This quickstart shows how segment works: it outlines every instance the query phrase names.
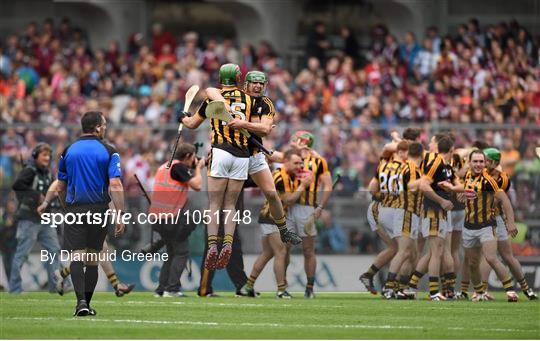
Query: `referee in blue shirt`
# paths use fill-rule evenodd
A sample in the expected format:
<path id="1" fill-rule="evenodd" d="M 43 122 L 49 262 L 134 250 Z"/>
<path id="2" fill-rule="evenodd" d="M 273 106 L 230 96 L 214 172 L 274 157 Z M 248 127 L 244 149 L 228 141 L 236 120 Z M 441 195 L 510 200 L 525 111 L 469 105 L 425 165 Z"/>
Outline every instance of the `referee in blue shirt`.
<path id="1" fill-rule="evenodd" d="M 77 303 L 74 316 L 96 315 L 95 310 L 90 307 L 90 302 L 98 280 L 98 254 L 101 249 L 107 233 L 107 225 L 92 219 L 88 219 L 87 212 L 101 215 L 102 220 L 106 219 L 111 197 L 116 211 L 124 212 L 124 195 L 121 180 L 120 155 L 114 148 L 103 141 L 106 128 L 106 120 L 101 112 L 90 111 L 84 114 L 81 120 L 82 128 L 82 136 L 76 141 L 65 149 L 60 158 L 58 174 L 58 194 L 65 198 L 67 213 L 78 215 L 85 214 L 81 224 L 76 223 L 71 225 L 66 224 L 64 235 L 64 249 L 71 251 L 71 273 L 74 290 L 77 298 Z M 122 234 L 124 230 L 124 224 L 116 224 L 115 236 Z"/>

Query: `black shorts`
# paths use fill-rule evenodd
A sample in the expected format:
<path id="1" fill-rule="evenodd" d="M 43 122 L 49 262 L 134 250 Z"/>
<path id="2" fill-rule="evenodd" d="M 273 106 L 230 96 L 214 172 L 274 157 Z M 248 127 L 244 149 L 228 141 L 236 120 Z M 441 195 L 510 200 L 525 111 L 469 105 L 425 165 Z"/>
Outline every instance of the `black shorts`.
<path id="1" fill-rule="evenodd" d="M 103 221 L 99 223 L 96 221 L 88 220 L 85 215 L 81 220 L 81 224 L 77 223 L 73 224 L 64 224 L 64 249 L 69 251 L 90 249 L 92 250 L 101 251 L 103 247 L 103 243 L 106 237 L 111 218 L 109 216 L 109 221 L 104 226 Z M 105 212 L 109 209 L 108 204 L 93 204 L 89 205 L 80 205 L 67 207 L 67 214 L 72 213 L 76 215 L 79 214 L 86 214 L 86 212 L 90 212 L 93 214 L 98 214 L 101 216 L 101 220 L 105 219 Z"/>

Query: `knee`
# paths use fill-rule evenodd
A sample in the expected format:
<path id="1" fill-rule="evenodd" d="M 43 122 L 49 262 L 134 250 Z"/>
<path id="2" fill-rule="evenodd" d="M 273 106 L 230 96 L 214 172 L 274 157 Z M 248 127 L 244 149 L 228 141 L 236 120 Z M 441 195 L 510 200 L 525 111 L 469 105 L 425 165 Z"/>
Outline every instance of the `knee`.
<path id="1" fill-rule="evenodd" d="M 498 262 L 498 257 L 497 259 L 496 255 L 485 255 L 485 258 L 487 262 L 491 267 Z"/>
<path id="2" fill-rule="evenodd" d="M 314 248 L 312 247 L 306 247 L 303 249 L 303 253 L 304 257 L 308 258 L 316 256 L 315 255 Z"/>

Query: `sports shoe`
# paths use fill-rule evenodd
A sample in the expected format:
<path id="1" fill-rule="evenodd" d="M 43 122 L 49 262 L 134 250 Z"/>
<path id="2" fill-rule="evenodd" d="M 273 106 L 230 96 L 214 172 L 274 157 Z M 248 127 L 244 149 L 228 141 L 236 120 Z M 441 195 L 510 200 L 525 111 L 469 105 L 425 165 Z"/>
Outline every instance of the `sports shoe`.
<path id="1" fill-rule="evenodd" d="M 482 301 L 487 301 L 490 299 L 486 298 L 486 293 L 478 293 L 474 292 L 472 296 L 471 301 L 475 302 Z"/>
<path id="2" fill-rule="evenodd" d="M 508 302 L 518 302 L 519 299 L 517 293 L 514 291 L 507 291 L 506 294 Z"/>
<path id="3" fill-rule="evenodd" d="M 160 298 L 163 297 L 163 292 L 155 292 L 153 296 L 156 298 Z"/>
<path id="4" fill-rule="evenodd" d="M 314 299 L 315 297 L 314 293 L 312 289 L 306 289 L 304 294 L 304 298 L 309 299 Z"/>
<path id="5" fill-rule="evenodd" d="M 448 299 L 440 293 L 437 293 L 433 295 L 430 295 L 429 300 L 432 301 L 445 301 Z"/>
<path id="6" fill-rule="evenodd" d="M 208 249 L 207 256 L 205 260 L 204 267 L 208 270 L 214 270 L 216 267 L 216 265 L 218 258 L 219 253 L 216 245 L 213 245 Z"/>
<path id="7" fill-rule="evenodd" d="M 538 300 L 538 297 L 534 292 L 532 288 L 530 288 L 528 289 L 523 291 L 523 292 L 528 299 L 531 300 Z"/>
<path id="8" fill-rule="evenodd" d="M 116 288 L 115 290 L 115 294 L 117 297 L 121 297 L 125 295 L 125 294 L 129 294 L 134 288 L 137 285 L 135 284 L 131 284 L 119 283 Z"/>
<path id="9" fill-rule="evenodd" d="M 235 296 L 238 297 L 259 297 L 260 295 L 260 293 L 255 291 L 254 288 L 250 288 L 245 285 L 243 287 L 237 290 Z"/>
<path id="10" fill-rule="evenodd" d="M 220 295 L 213 293 L 208 293 L 205 295 L 198 295 L 198 296 L 203 298 L 208 297 L 208 298 L 217 297 L 221 297 Z"/>
<path id="11" fill-rule="evenodd" d="M 299 236 L 294 232 L 287 229 L 282 229 L 284 230 L 280 230 L 280 236 L 283 243 L 288 243 L 293 245 L 297 245 L 301 243 L 302 241 L 301 237 Z"/>
<path id="12" fill-rule="evenodd" d="M 185 294 L 179 291 L 177 292 L 172 292 L 164 291 L 162 297 L 174 297 L 179 298 L 188 297 Z"/>
<path id="13" fill-rule="evenodd" d="M 64 294 L 64 279 L 61 275 L 60 270 L 59 271 L 58 269 L 54 271 L 54 276 L 55 286 L 57 293 L 61 296 L 65 295 Z"/>
<path id="14" fill-rule="evenodd" d="M 484 295 L 485 295 L 485 300 L 490 301 L 496 300 L 495 299 L 495 297 L 494 296 L 490 294 L 486 291 Z"/>
<path id="15" fill-rule="evenodd" d="M 86 316 L 90 313 L 86 300 L 81 300 L 79 301 L 78 302 L 75 311 L 74 316 Z"/>
<path id="16" fill-rule="evenodd" d="M 226 245 L 222 247 L 222 248 L 216 263 L 216 269 L 221 269 L 226 268 L 229 262 L 230 258 L 232 254 L 232 245 Z"/>
<path id="17" fill-rule="evenodd" d="M 395 298 L 399 300 L 406 300 L 413 299 L 413 301 L 416 297 L 416 293 L 412 294 L 411 295 L 406 293 L 404 289 L 402 289 L 395 292 Z"/>
<path id="18" fill-rule="evenodd" d="M 368 275 L 369 274 L 365 273 L 361 275 L 359 279 L 361 282 L 371 294 L 376 295 L 377 295 L 377 291 L 374 286 L 373 279 L 373 277 Z"/>
<path id="19" fill-rule="evenodd" d="M 386 299 L 392 299 L 396 298 L 396 294 L 393 289 L 389 288 L 383 287 L 381 291 L 381 296 Z"/>
<path id="20" fill-rule="evenodd" d="M 417 290 L 416 290 L 412 288 L 407 288 L 402 291 L 403 293 L 407 298 L 408 299 L 415 300 L 417 296 Z"/>
<path id="21" fill-rule="evenodd" d="M 445 296 L 448 300 L 452 300 L 456 299 L 456 295 L 454 291 L 447 291 Z"/>
<path id="22" fill-rule="evenodd" d="M 462 292 L 460 291 L 456 293 L 455 298 L 457 300 L 469 300 L 469 296 L 467 292 Z"/>
<path id="23" fill-rule="evenodd" d="M 276 298 L 281 299 L 291 299 L 292 297 L 288 292 L 288 291 L 284 290 L 286 291 L 277 291 Z M 313 291 L 312 294 L 313 296 Z"/>
<path id="24" fill-rule="evenodd" d="M 96 310 L 90 307 L 89 308 L 88 307 L 89 311 L 88 315 L 91 316 L 96 316 L 97 314 Z"/>

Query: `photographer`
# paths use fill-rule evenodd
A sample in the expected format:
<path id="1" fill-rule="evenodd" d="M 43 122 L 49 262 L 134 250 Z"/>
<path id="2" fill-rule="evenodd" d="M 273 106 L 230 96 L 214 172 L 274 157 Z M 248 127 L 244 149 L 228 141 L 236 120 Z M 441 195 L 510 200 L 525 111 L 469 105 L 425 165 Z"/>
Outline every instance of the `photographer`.
<path id="1" fill-rule="evenodd" d="M 17 212 L 18 223 L 16 235 L 17 243 L 15 254 L 12 261 L 11 272 L 9 276 L 9 289 L 10 293 L 22 293 L 21 269 L 36 241 L 40 242 L 45 250 L 52 254 L 58 255 L 60 251 L 60 247 L 56 230 L 47 225 L 42 224 L 38 213 L 37 208 L 42 202 L 52 179 L 49 169 L 52 149 L 47 143 L 38 143 L 32 151 L 32 158 L 19 175 L 15 181 L 12 187 L 16 193 L 19 204 Z M 54 272 L 60 268 L 57 257 L 50 263 L 45 263 L 48 275 L 48 290 L 52 293 L 56 292 Z"/>
<path id="2" fill-rule="evenodd" d="M 180 214 L 188 199 L 188 192 L 189 188 L 200 192 L 202 185 L 201 169 L 205 166 L 205 160 L 196 158 L 196 147 L 191 144 L 182 143 L 178 147 L 170 169 L 166 168 L 167 162 L 160 166 L 156 174 L 152 193 L 151 204 L 149 211 L 152 214 L 163 217 L 167 214 L 167 218 L 160 221 L 155 225 L 155 229 L 160 235 L 165 244 L 168 258 L 162 265 L 159 278 L 159 285 L 155 292 L 158 297 L 181 297 L 185 296 L 180 290 L 180 278 L 189 257 L 189 251 L 188 236 L 196 226 L 195 224 L 187 225 L 184 216 L 179 217 L 178 225 L 175 224 L 176 218 Z"/>

